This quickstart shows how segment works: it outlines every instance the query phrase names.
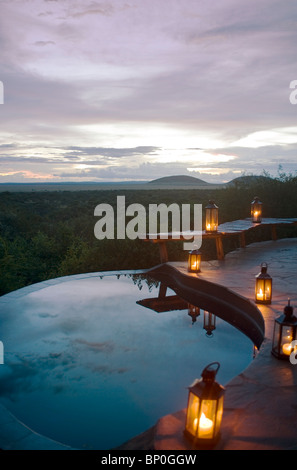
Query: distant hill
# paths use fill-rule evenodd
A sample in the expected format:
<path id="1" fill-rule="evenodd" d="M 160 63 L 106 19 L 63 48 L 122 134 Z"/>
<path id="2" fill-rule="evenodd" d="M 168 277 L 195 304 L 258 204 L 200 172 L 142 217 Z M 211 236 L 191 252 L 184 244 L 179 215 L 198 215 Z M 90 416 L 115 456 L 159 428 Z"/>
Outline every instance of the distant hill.
<path id="1" fill-rule="evenodd" d="M 153 185 L 164 186 L 162 185 L 171 186 L 213 186 L 213 185 L 195 177 L 184 175 L 178 175 L 174 176 L 171 176 L 159 178 L 151 181 L 146 184 L 151 185 Z"/>
<path id="2" fill-rule="evenodd" d="M 255 184 L 264 183 L 268 182 L 273 180 L 273 178 L 267 176 L 259 175 L 245 175 L 247 176 L 242 176 L 234 179 L 227 183 L 227 186 L 236 186 L 247 187 Z"/>

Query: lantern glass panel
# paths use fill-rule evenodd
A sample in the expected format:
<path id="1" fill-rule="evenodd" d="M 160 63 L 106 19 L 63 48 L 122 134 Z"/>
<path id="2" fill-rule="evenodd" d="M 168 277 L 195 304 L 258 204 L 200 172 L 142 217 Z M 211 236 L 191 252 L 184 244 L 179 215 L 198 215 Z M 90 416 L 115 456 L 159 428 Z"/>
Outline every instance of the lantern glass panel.
<path id="1" fill-rule="evenodd" d="M 199 422 L 197 418 L 198 429 L 197 430 L 197 437 L 200 439 L 213 439 L 215 432 L 216 413 L 217 405 L 217 400 L 202 400 L 201 411 L 199 415 Z"/>
<path id="2" fill-rule="evenodd" d="M 218 209 L 216 208 L 209 208 L 211 209 L 206 209 L 206 230 L 210 232 L 217 231 L 218 229 Z"/>
<path id="3" fill-rule="evenodd" d="M 224 396 L 221 396 L 219 399 L 217 407 L 216 421 L 215 426 L 215 436 L 217 436 L 219 432 L 221 425 L 223 413 L 223 410 Z"/>
<path id="4" fill-rule="evenodd" d="M 275 322 L 274 328 L 273 343 L 272 348 L 275 353 L 279 354 L 280 348 L 281 326 L 279 323 Z"/>
<path id="5" fill-rule="evenodd" d="M 199 403 L 200 401 L 198 397 L 194 394 L 190 392 L 189 394 L 189 398 L 187 411 L 186 428 L 186 429 L 191 435 L 196 436 L 197 428 L 197 419 L 199 407 Z"/>
<path id="6" fill-rule="evenodd" d="M 294 337 L 294 329 L 296 329 L 292 326 L 283 326 L 281 334 L 280 349 L 281 354 L 288 356 L 290 355 L 292 351 L 291 342 L 293 341 Z"/>
<path id="7" fill-rule="evenodd" d="M 204 311 L 204 329 L 210 330 L 214 330 L 216 327 L 216 316 L 213 314 L 207 311 Z"/>
<path id="8" fill-rule="evenodd" d="M 222 419 L 223 411 L 223 396 L 218 399 L 220 400 L 210 400 L 212 399 L 205 400 L 201 399 L 191 392 L 189 398 L 188 411 L 187 415 L 186 428 L 195 438 L 211 440 L 215 439 L 219 431 Z"/>
<path id="9" fill-rule="evenodd" d="M 273 342 L 272 350 L 274 354 L 281 358 L 285 358 L 289 357 L 291 353 L 294 349 L 291 344 L 296 338 L 296 326 L 292 325 L 283 325 L 276 321 L 275 324 Z"/>
<path id="10" fill-rule="evenodd" d="M 256 294 L 256 301 L 260 303 L 262 302 L 265 303 L 271 302 L 272 286 L 272 279 L 264 279 L 258 278 L 256 282 L 256 291 L 255 296 Z"/>

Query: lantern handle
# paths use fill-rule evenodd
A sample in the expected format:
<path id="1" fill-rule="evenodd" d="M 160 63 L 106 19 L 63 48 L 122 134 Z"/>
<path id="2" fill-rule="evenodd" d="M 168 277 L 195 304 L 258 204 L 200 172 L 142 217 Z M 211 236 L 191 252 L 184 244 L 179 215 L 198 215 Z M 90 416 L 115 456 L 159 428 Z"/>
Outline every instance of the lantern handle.
<path id="1" fill-rule="evenodd" d="M 268 269 L 268 263 L 266 262 L 262 262 L 261 265 L 261 272 L 262 274 L 266 274 L 266 273 Z"/>
<path id="2" fill-rule="evenodd" d="M 201 377 L 202 375 L 203 380 L 208 381 L 214 381 L 216 374 L 217 374 L 220 367 L 220 363 L 218 362 L 212 362 L 206 366 L 202 372 Z M 217 365 L 217 367 L 218 368 L 214 369 L 211 367 L 215 365 Z"/>
<path id="3" fill-rule="evenodd" d="M 288 302 L 287 306 L 284 309 L 284 314 L 288 320 L 293 314 L 293 310 L 294 310 L 292 306 L 290 304 L 290 298 L 289 297 Z"/>

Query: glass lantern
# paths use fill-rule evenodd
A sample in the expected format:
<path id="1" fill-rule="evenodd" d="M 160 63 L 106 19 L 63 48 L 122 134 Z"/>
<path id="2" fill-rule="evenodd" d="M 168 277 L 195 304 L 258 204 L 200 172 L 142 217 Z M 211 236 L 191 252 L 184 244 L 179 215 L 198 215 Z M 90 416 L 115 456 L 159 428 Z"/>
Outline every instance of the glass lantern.
<path id="1" fill-rule="evenodd" d="M 206 223 L 206 232 L 217 232 L 218 228 L 218 206 L 215 204 L 213 200 L 210 200 L 208 205 L 206 207 L 206 215 L 205 213 L 206 220 L 205 225 Z"/>
<path id="2" fill-rule="evenodd" d="M 255 197 L 253 201 L 251 203 L 251 218 L 253 223 L 261 223 L 262 219 L 262 203 L 259 199 L 258 197 Z"/>
<path id="3" fill-rule="evenodd" d="M 193 249 L 195 250 L 190 251 L 188 257 L 188 272 L 191 272 L 196 273 L 200 272 L 201 261 L 202 257 L 201 251 L 197 249 Z"/>
<path id="4" fill-rule="evenodd" d="M 284 309 L 284 313 L 279 318 L 275 319 L 274 330 L 272 345 L 272 354 L 276 357 L 280 359 L 289 360 L 291 353 L 296 353 L 296 348 L 291 342 L 296 341 L 297 337 L 297 318 L 293 314 L 293 308 L 290 304 L 290 299 L 287 306 Z"/>
<path id="5" fill-rule="evenodd" d="M 203 371 L 200 379 L 196 379 L 189 389 L 188 401 L 186 419 L 186 424 L 184 432 L 185 436 L 194 441 L 194 444 L 207 447 L 215 445 L 219 438 L 220 429 L 223 413 L 223 407 L 225 388 L 214 380 L 221 364 L 217 362 L 213 362 L 206 367 Z"/>
<path id="6" fill-rule="evenodd" d="M 256 276 L 255 287 L 255 299 L 256 303 L 261 304 L 270 304 L 272 299 L 272 280 L 271 276 L 267 273 L 267 263 L 262 263 L 261 266 L 261 272 Z"/>

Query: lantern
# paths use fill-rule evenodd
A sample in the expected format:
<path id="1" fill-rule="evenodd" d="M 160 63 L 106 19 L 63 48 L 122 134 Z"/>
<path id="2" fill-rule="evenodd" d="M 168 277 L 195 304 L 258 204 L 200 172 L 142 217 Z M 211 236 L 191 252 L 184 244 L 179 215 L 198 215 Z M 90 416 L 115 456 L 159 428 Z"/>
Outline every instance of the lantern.
<path id="1" fill-rule="evenodd" d="M 203 327 L 206 331 L 206 336 L 211 337 L 213 336 L 213 332 L 216 328 L 216 316 L 213 314 L 207 311 L 204 311 L 204 323 Z"/>
<path id="2" fill-rule="evenodd" d="M 196 379 L 189 389 L 188 401 L 184 434 L 198 445 L 205 446 L 212 446 L 218 441 L 223 412 L 223 405 L 225 389 L 219 383 L 215 381 L 215 378 L 220 366 L 219 362 L 215 362 L 208 365 L 203 371 L 200 379 Z"/>
<path id="3" fill-rule="evenodd" d="M 258 197 L 255 197 L 251 204 L 251 218 L 253 223 L 261 223 L 262 219 L 262 203 L 259 199 Z"/>
<path id="4" fill-rule="evenodd" d="M 289 360 L 292 352 L 296 353 L 296 347 L 293 346 L 292 341 L 295 341 L 297 338 L 297 318 L 293 314 L 293 308 L 290 304 L 290 299 L 287 306 L 284 309 L 284 313 L 280 317 L 275 320 L 274 329 L 273 339 L 272 344 L 272 354 L 276 357 L 280 359 Z"/>
<path id="5" fill-rule="evenodd" d="M 188 272 L 200 272 L 200 268 L 202 255 L 200 251 L 201 250 L 195 249 L 191 251 L 190 250 L 188 257 Z"/>
<path id="6" fill-rule="evenodd" d="M 256 303 L 263 304 L 269 304 L 271 303 L 272 295 L 272 280 L 271 276 L 267 273 L 267 264 L 262 262 L 261 267 L 261 272 L 256 276 L 255 289 L 255 299 Z"/>
<path id="7" fill-rule="evenodd" d="M 200 315 L 200 308 L 194 305 L 190 304 L 188 304 L 188 314 L 192 319 L 192 324 L 196 322 L 197 319 Z"/>
<path id="8" fill-rule="evenodd" d="M 208 205 L 206 207 L 206 232 L 217 232 L 218 228 L 218 206 L 213 202 L 215 201 L 210 200 Z"/>

